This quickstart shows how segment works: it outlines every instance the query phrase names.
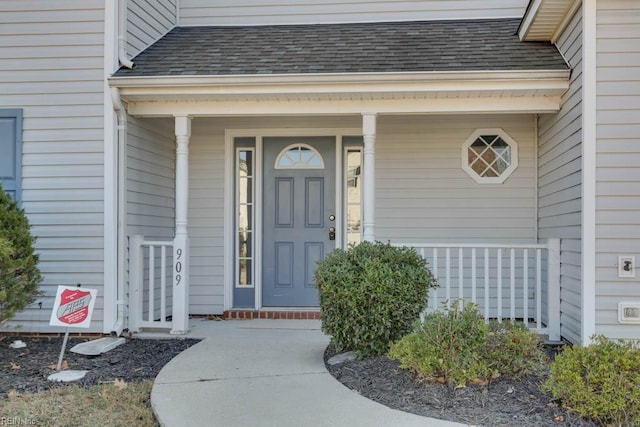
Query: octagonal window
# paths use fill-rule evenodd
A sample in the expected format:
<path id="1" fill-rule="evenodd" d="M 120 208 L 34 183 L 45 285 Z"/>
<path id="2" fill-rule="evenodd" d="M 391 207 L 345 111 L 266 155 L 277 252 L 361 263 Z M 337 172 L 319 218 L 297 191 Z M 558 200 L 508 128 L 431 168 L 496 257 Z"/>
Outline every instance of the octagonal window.
<path id="1" fill-rule="evenodd" d="M 504 130 L 497 128 L 495 129 L 478 129 L 466 140 L 462 147 L 462 167 L 477 183 L 503 183 L 517 167 L 518 156 L 517 151 L 517 144 Z"/>

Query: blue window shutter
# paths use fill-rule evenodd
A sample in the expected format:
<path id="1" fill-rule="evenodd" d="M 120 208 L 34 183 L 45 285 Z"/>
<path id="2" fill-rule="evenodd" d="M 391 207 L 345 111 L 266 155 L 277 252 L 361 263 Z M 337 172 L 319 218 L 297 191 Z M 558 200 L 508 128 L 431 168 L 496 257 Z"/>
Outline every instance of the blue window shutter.
<path id="1" fill-rule="evenodd" d="M 23 114 L 22 109 L 0 109 L 0 181 L 4 189 L 17 201 L 21 201 L 22 137 L 22 124 Z"/>

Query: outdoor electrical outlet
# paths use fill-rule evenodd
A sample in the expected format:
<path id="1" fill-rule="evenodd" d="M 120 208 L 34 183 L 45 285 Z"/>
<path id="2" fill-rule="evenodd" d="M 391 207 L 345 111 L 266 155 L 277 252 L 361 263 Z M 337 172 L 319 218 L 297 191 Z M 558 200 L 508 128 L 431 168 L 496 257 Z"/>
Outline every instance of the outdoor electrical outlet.
<path id="1" fill-rule="evenodd" d="M 618 276 L 621 278 L 635 278 L 635 256 L 618 256 Z"/>

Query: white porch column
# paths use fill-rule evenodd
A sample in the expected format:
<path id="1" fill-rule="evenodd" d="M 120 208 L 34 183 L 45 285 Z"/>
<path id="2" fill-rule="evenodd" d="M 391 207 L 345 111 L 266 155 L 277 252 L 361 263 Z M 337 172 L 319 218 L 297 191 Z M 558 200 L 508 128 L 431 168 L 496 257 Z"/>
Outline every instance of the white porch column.
<path id="1" fill-rule="evenodd" d="M 171 334 L 186 334 L 189 329 L 188 319 L 189 315 L 189 253 L 188 220 L 189 161 L 188 146 L 191 133 L 191 118 L 187 116 L 175 116 L 176 150 L 175 207 L 175 236 L 173 244 L 173 258 L 174 262 L 173 275 L 173 290 L 172 327 Z"/>
<path id="2" fill-rule="evenodd" d="M 375 113 L 363 113 L 363 136 L 364 142 L 363 171 L 363 225 L 364 231 L 363 235 L 364 241 L 375 242 L 375 154 L 376 132 L 376 121 L 377 117 Z"/>

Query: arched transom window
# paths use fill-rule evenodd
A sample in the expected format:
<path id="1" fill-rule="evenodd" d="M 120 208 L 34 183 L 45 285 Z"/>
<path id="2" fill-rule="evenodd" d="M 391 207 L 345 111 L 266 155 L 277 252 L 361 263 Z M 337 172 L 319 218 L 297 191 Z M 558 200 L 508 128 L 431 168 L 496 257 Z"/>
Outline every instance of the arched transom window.
<path id="1" fill-rule="evenodd" d="M 324 162 L 322 157 L 319 152 L 312 147 L 306 144 L 299 143 L 287 146 L 280 152 L 276 159 L 275 165 L 275 169 L 324 169 Z"/>

